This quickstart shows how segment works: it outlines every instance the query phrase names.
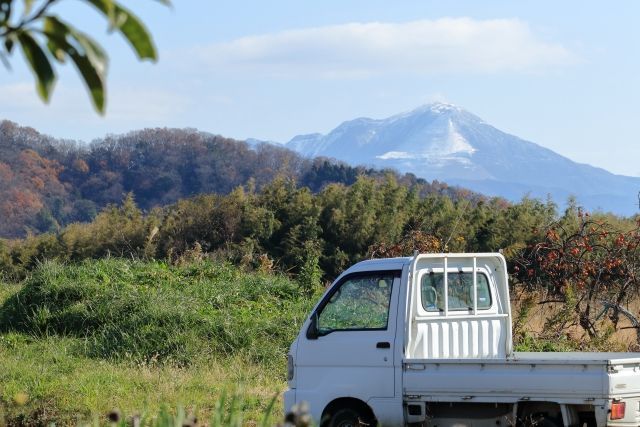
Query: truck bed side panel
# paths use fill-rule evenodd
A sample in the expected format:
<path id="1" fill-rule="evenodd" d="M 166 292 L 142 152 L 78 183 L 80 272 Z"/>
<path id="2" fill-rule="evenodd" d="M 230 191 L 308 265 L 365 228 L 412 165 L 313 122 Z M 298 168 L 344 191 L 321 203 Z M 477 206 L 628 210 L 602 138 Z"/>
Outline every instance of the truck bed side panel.
<path id="1" fill-rule="evenodd" d="M 608 394 L 608 376 L 605 365 L 599 364 L 573 364 L 569 363 L 543 364 L 489 360 L 485 364 L 481 361 L 453 360 L 438 362 L 432 360 L 423 362 L 411 360 L 404 363 L 404 394 L 416 396 L 458 396 L 462 399 L 478 399 L 484 397 L 503 397 L 510 401 L 527 400 L 547 400 L 552 397 L 558 401 L 565 399 L 572 402 L 582 402 L 605 398 Z"/>

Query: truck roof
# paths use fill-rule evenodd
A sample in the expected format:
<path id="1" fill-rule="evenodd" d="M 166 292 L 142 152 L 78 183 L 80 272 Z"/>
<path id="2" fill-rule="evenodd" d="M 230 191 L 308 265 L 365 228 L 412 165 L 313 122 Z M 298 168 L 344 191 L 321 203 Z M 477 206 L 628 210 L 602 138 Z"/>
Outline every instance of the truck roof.
<path id="1" fill-rule="evenodd" d="M 382 258 L 365 260 L 358 263 L 350 267 L 345 273 L 352 273 L 360 271 L 366 271 L 374 269 L 391 270 L 398 269 L 402 269 L 406 265 L 410 263 L 412 259 L 411 257 L 396 257 L 394 258 Z"/>
<path id="2" fill-rule="evenodd" d="M 414 259 L 414 257 L 396 257 L 392 258 L 380 258 L 365 260 L 354 265 L 344 272 L 344 274 L 377 269 L 391 270 L 396 269 L 401 269 L 406 265 L 410 264 Z M 504 261 L 502 254 L 498 253 L 443 253 L 437 254 L 419 254 L 425 256 L 457 258 L 476 257 L 496 257 Z"/>

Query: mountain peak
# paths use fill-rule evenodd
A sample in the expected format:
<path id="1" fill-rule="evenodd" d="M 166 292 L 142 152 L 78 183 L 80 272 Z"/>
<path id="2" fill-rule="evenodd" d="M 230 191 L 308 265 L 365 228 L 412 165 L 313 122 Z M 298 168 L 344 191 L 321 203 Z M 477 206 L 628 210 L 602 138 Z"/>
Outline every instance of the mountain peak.
<path id="1" fill-rule="evenodd" d="M 422 105 L 412 110 L 401 113 L 382 120 L 382 122 L 390 123 L 407 119 L 412 119 L 416 118 L 422 121 L 422 117 L 438 120 L 437 119 L 449 120 L 447 118 L 452 118 L 456 121 L 465 121 L 480 124 L 485 122 L 482 119 L 475 115 L 456 105 L 443 102 L 435 102 Z"/>
<path id="2" fill-rule="evenodd" d="M 518 200 L 525 194 L 543 198 L 550 193 L 558 203 L 562 203 L 572 193 L 589 209 L 602 208 L 625 214 L 630 214 L 640 182 L 637 178 L 617 177 L 603 170 L 576 163 L 547 149 L 500 131 L 473 114 L 458 106 L 443 102 L 434 102 L 387 118 L 379 119 L 362 118 L 344 122 L 326 135 L 309 135 L 292 139 L 288 147 L 304 155 L 331 157 L 355 165 L 363 164 L 413 173 L 418 177 L 462 185 L 473 190 Z"/>
<path id="3" fill-rule="evenodd" d="M 442 102 L 435 102 L 433 103 L 426 104 L 417 108 L 412 111 L 415 112 L 420 112 L 429 111 L 435 113 L 460 112 L 465 111 L 460 107 L 453 104 Z"/>

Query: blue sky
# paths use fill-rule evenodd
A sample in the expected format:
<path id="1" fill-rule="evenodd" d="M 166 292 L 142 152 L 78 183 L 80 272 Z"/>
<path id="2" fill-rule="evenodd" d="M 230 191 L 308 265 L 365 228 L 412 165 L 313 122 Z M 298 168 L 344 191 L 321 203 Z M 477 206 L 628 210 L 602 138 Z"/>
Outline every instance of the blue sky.
<path id="1" fill-rule="evenodd" d="M 161 58 L 157 64 L 139 63 L 121 37 L 106 34 L 106 23 L 91 9 L 73 0 L 63 0 L 55 11 L 93 35 L 106 46 L 111 58 L 106 117 L 95 115 L 79 79 L 70 67 L 63 68 L 51 104 L 44 107 L 34 94 L 33 81 L 19 54 L 12 57 L 13 71 L 0 71 L 0 117 L 33 127 L 52 136 L 88 141 L 109 134 L 149 127 L 189 127 L 240 139 L 251 137 L 285 142 L 297 134 L 329 131 L 343 121 L 362 116 L 382 118 L 434 101 L 447 101 L 467 109 L 498 128 L 544 146 L 577 161 L 598 166 L 620 174 L 640 176 L 640 145 L 637 141 L 640 107 L 639 2 L 553 1 L 347 1 L 245 1 L 223 2 L 175 0 L 171 9 L 151 0 L 129 2 L 153 33 Z"/>

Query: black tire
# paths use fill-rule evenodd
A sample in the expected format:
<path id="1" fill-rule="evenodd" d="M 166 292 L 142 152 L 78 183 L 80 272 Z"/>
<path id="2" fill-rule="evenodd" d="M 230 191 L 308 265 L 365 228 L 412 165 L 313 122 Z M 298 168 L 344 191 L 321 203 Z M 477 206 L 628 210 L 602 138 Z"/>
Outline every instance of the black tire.
<path id="1" fill-rule="evenodd" d="M 552 418 L 543 417 L 538 423 L 537 425 L 540 427 L 559 427 L 559 426 L 556 420 L 550 419 Z"/>
<path id="2" fill-rule="evenodd" d="M 350 408 L 339 408 L 332 416 L 328 423 L 328 427 L 353 427 L 372 426 L 372 422 L 362 413 L 356 409 Z"/>

